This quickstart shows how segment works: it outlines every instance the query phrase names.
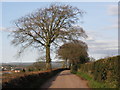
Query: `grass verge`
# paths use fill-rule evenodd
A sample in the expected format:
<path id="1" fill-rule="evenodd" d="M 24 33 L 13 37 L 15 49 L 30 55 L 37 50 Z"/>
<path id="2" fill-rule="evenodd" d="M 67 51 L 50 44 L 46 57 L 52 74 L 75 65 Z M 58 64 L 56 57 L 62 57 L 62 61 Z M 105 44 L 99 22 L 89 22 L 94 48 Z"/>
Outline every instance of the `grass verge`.
<path id="1" fill-rule="evenodd" d="M 85 73 L 81 72 L 76 72 L 76 75 L 81 77 L 86 80 L 88 80 L 88 86 L 91 88 L 112 88 L 110 86 L 104 83 L 96 82 L 98 81 L 93 80 L 92 76 L 89 75 Z"/>

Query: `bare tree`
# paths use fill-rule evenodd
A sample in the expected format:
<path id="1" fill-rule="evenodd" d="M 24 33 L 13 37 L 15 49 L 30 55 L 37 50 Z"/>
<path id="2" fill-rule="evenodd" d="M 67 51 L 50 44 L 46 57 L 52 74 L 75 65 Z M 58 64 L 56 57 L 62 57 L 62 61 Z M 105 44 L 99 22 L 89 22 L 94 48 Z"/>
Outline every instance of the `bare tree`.
<path id="1" fill-rule="evenodd" d="M 58 56 L 66 61 L 66 64 L 69 59 L 69 63 L 74 64 L 74 65 L 77 64 L 88 62 L 88 53 L 87 52 L 88 48 L 86 43 L 81 41 L 76 40 L 68 43 L 63 44 L 58 50 Z M 67 63 L 66 66 L 67 68 Z"/>
<path id="2" fill-rule="evenodd" d="M 80 37 L 80 36 L 85 37 L 86 37 L 85 31 L 80 27 L 73 27 L 79 20 L 79 15 L 80 17 L 83 13 L 82 11 L 75 7 L 74 7 L 67 5 L 59 5 L 53 4 L 49 6 L 51 7 L 45 8 L 43 8 L 39 9 L 32 13 L 20 18 L 14 22 L 16 27 L 14 31 L 12 33 L 13 38 L 12 43 L 13 44 L 16 46 L 20 45 L 21 47 L 21 51 L 19 52 L 23 52 L 26 48 L 31 47 L 40 48 L 42 47 L 46 49 L 46 69 L 51 69 L 51 63 L 50 52 L 50 48 L 51 44 L 55 44 L 59 41 L 65 41 L 63 42 L 70 40 L 76 39 Z"/>

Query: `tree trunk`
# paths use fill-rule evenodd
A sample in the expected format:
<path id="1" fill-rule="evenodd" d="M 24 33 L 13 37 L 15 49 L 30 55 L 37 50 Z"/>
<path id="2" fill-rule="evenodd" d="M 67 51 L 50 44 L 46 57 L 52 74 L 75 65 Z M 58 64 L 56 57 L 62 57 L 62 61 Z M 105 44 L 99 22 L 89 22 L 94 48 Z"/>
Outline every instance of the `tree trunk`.
<path id="1" fill-rule="evenodd" d="M 67 69 L 67 58 L 65 61 L 66 65 L 65 63 Z"/>
<path id="2" fill-rule="evenodd" d="M 46 48 L 46 70 L 51 70 L 52 68 L 51 69 L 51 64 L 50 51 L 50 45 L 47 45 Z"/>
<path id="3" fill-rule="evenodd" d="M 69 69 L 71 69 L 71 63 L 69 61 Z"/>

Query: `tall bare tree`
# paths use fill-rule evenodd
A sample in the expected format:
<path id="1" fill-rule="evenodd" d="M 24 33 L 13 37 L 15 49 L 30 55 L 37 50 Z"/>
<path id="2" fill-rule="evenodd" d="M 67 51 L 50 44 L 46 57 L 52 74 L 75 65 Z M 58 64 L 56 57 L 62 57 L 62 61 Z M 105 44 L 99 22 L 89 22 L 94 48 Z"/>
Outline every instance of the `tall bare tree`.
<path id="1" fill-rule="evenodd" d="M 55 44 L 59 41 L 64 41 L 76 39 L 80 37 L 80 36 L 84 37 L 86 36 L 85 32 L 82 28 L 78 27 L 73 27 L 77 22 L 81 18 L 79 18 L 83 13 L 82 11 L 75 7 L 73 7 L 69 5 L 60 5 L 52 4 L 47 8 L 43 8 L 39 9 L 34 12 L 27 15 L 23 17 L 22 17 L 15 21 L 15 25 L 16 27 L 14 31 L 12 33 L 13 38 L 12 43 L 13 44 L 16 46 L 20 45 L 21 47 L 21 52 L 25 50 L 25 48 L 32 47 L 38 48 L 43 47 L 46 49 L 46 69 L 51 69 L 51 63 L 50 52 L 50 48 L 51 44 Z"/>

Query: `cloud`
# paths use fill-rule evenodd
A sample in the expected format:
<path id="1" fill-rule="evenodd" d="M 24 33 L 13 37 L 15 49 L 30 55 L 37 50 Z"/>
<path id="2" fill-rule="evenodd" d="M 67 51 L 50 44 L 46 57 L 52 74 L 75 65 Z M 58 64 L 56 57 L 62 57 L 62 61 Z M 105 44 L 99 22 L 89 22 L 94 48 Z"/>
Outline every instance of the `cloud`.
<path id="1" fill-rule="evenodd" d="M 91 31 L 88 33 L 89 37 L 90 38 L 86 39 L 85 43 L 86 42 L 88 46 L 88 50 L 89 56 L 91 56 L 95 58 L 96 59 L 102 58 L 108 56 L 118 55 L 118 40 L 114 40 L 113 38 L 113 40 L 107 39 L 103 39 L 104 36 L 102 36 L 102 37 L 98 35 L 98 32 L 91 32 Z"/>
<path id="2" fill-rule="evenodd" d="M 120 28 L 120 26 L 117 25 L 119 24 L 113 24 L 113 25 L 102 28 L 105 30 L 118 30 L 118 28 Z"/>
<path id="3" fill-rule="evenodd" d="M 118 5 L 110 5 L 108 6 L 108 10 L 107 10 L 109 15 L 116 15 L 114 16 L 118 15 Z"/>
<path id="4" fill-rule="evenodd" d="M 113 16 L 110 18 L 112 18 L 111 25 L 104 27 L 101 29 L 108 30 L 118 30 L 118 26 L 120 28 L 118 24 L 119 21 L 120 23 L 120 20 L 118 20 L 118 13 L 120 15 L 118 11 L 118 5 L 107 5 L 107 13 L 109 16 Z"/>
<path id="5" fill-rule="evenodd" d="M 107 41 L 100 41 L 99 43 L 99 39 L 98 41 L 94 41 L 94 43 L 90 43 L 89 41 L 89 44 L 91 49 L 102 50 L 100 49 L 105 50 L 117 50 L 118 48 L 118 41 L 109 41 L 111 40 Z"/>
<path id="6" fill-rule="evenodd" d="M 100 56 L 104 55 L 102 56 L 108 56 L 117 55 L 118 53 L 118 41 L 117 40 L 113 41 L 109 40 L 110 41 L 104 40 L 93 40 L 95 41 L 90 42 L 92 41 L 87 42 L 88 44 L 89 49 L 89 53 L 92 55 L 96 54 Z M 101 56 L 101 58 L 102 58 L 102 57 Z"/>
<path id="7" fill-rule="evenodd" d="M 4 31 L 5 29 L 6 28 L 0 27 L 0 31 Z"/>
<path id="8" fill-rule="evenodd" d="M 0 31 L 7 32 L 12 32 L 12 29 L 10 28 L 0 27 Z"/>

